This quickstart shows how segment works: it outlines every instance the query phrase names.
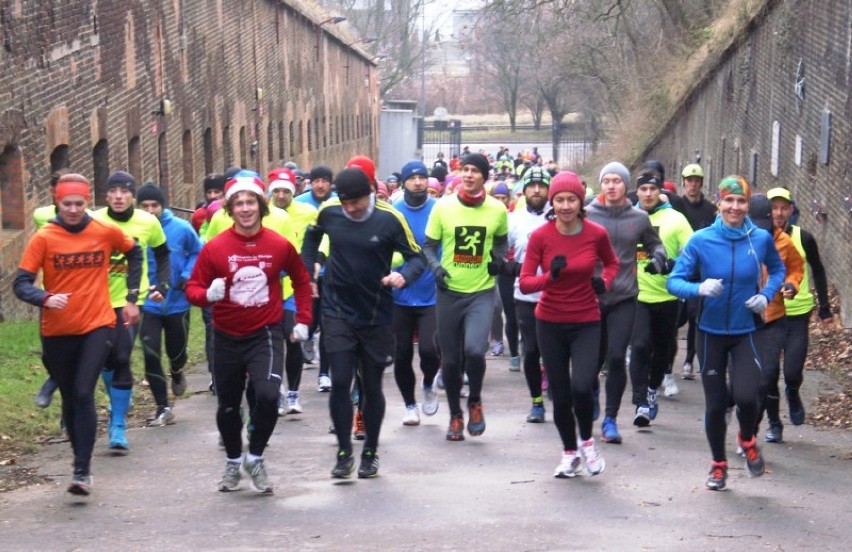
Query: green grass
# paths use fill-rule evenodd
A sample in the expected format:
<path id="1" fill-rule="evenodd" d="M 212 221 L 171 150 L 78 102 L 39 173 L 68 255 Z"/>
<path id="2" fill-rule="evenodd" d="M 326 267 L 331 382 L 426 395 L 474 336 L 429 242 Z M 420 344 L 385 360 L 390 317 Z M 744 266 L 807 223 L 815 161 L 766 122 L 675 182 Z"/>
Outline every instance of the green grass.
<path id="1" fill-rule="evenodd" d="M 523 130 L 519 130 L 513 133 L 505 130 L 472 131 L 464 130 L 463 126 L 462 137 L 462 142 L 485 142 L 489 143 L 493 142 L 497 143 L 502 142 L 508 143 L 529 142 L 540 142 L 549 143 L 552 138 L 552 131 L 549 129 L 539 131 Z"/>
<path id="2" fill-rule="evenodd" d="M 50 408 L 42 409 L 35 406 L 33 399 L 46 377 L 46 372 L 41 362 L 41 347 L 37 322 L 2 322 L 0 326 L 0 414 L 0 461 L 25 453 L 32 452 L 47 439 L 59 435 L 60 406 L 61 402 L 58 391 Z M 204 361 L 204 326 L 199 308 L 192 308 L 188 349 L 190 366 Z M 151 395 L 147 388 L 137 385 L 134 400 L 136 416 L 145 416 L 153 413 Z M 132 367 L 137 384 L 144 378 L 144 367 L 141 348 L 137 339 L 132 359 Z M 96 403 L 101 414 L 105 409 L 108 401 L 101 385 L 97 386 Z"/>

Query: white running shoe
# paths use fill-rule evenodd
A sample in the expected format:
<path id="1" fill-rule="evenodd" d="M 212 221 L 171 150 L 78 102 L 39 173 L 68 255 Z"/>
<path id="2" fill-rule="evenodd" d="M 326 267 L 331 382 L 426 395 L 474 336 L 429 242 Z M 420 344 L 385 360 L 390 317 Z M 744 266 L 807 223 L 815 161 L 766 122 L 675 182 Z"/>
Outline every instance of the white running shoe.
<path id="1" fill-rule="evenodd" d="M 573 478 L 581 472 L 582 468 L 582 460 L 576 450 L 563 451 L 563 453 L 561 461 L 554 471 L 554 478 Z"/>
<path id="2" fill-rule="evenodd" d="M 286 400 L 287 404 L 286 414 L 299 414 L 303 412 L 299 399 L 299 391 L 288 391 L 287 398 Z"/>
<path id="3" fill-rule="evenodd" d="M 406 406 L 406 414 L 404 415 L 402 423 L 406 426 L 416 426 L 420 425 L 420 418 L 417 405 L 415 404 Z"/>
<path id="4" fill-rule="evenodd" d="M 589 473 L 594 476 L 602 473 L 605 469 L 605 462 L 596 447 L 594 438 L 590 438 L 589 440 L 580 443 L 580 452 Z"/>
<path id="5" fill-rule="evenodd" d="M 663 381 L 664 391 L 664 395 L 667 397 L 671 397 L 676 395 L 679 393 L 679 389 L 677 385 L 675 377 L 671 374 L 666 374 Z"/>
<path id="6" fill-rule="evenodd" d="M 284 416 L 287 412 L 286 404 L 287 402 L 285 393 L 283 391 L 279 391 L 279 395 L 277 403 L 277 412 L 278 416 Z"/>
<path id="7" fill-rule="evenodd" d="M 422 411 L 427 416 L 432 416 L 437 413 L 439 406 L 439 398 L 437 393 L 432 386 L 427 386 L 423 385 L 423 398 Z"/>
<path id="8" fill-rule="evenodd" d="M 682 372 L 682 379 L 687 380 L 693 380 L 695 377 L 694 368 L 692 363 L 688 361 L 683 363 Z"/>
<path id="9" fill-rule="evenodd" d="M 320 375 L 318 378 L 318 392 L 331 392 L 332 383 L 330 377 L 326 375 Z"/>

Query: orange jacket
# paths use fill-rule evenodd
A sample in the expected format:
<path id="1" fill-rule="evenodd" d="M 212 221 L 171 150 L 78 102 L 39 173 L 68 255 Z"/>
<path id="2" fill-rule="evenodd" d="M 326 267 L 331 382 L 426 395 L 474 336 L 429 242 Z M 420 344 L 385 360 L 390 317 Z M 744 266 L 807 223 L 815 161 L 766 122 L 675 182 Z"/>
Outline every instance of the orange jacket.
<path id="1" fill-rule="evenodd" d="M 795 288 L 797 293 L 804 275 L 804 260 L 796 248 L 794 243 L 790 237 L 779 228 L 775 227 L 773 231 L 774 242 L 784 264 L 786 268 L 785 284 L 792 284 Z M 786 312 L 782 295 L 779 291 L 766 308 L 765 319 L 767 323 L 778 319 L 784 316 Z M 768 277 L 764 266 L 764 278 Z"/>

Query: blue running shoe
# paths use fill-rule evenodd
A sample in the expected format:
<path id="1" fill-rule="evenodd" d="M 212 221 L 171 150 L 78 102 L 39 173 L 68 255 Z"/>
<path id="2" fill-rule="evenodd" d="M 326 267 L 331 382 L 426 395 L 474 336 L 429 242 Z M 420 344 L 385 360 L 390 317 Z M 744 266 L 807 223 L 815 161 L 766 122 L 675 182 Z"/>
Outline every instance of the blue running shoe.
<path id="1" fill-rule="evenodd" d="M 649 388 L 647 394 L 647 398 L 649 413 L 650 420 L 654 420 L 658 413 L 658 406 L 657 391 Z"/>
<path id="2" fill-rule="evenodd" d="M 622 437 L 618 430 L 615 418 L 608 416 L 604 418 L 602 425 L 602 434 L 604 442 L 609 443 L 618 444 L 622 444 Z"/>

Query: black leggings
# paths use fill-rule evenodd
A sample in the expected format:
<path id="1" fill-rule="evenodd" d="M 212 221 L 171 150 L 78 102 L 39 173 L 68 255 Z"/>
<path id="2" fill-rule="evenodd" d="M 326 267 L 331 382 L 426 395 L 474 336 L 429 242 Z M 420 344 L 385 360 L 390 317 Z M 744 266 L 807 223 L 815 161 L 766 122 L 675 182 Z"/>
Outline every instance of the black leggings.
<path id="1" fill-rule="evenodd" d="M 436 308 L 434 305 L 418 307 L 394 305 L 393 318 L 393 324 L 395 343 L 394 368 L 394 374 L 397 385 L 407 406 L 416 404 L 415 391 L 416 378 L 413 368 L 414 349 L 413 344 L 414 335 L 416 330 L 419 342 L 418 349 L 424 384 L 431 386 L 440 364 L 439 350 L 437 344 Z"/>
<path id="2" fill-rule="evenodd" d="M 608 368 L 605 387 L 606 393 L 606 400 L 605 415 L 613 418 L 617 417 L 623 395 L 627 385 L 626 362 L 626 350 L 631 338 L 637 309 L 637 298 L 631 298 L 609 306 L 601 306 L 601 336 L 599 349 L 598 366 L 601 367 L 606 361 Z"/>
<path id="3" fill-rule="evenodd" d="M 62 411 L 74 455 L 74 473 L 89 474 L 97 427 L 97 416 L 95 408 L 94 394 L 100 372 L 112 344 L 111 340 L 115 333 L 113 328 L 102 327 L 83 335 L 47 337 L 43 337 L 44 356 L 51 378 L 57 383 L 62 399 Z"/>
<path id="4" fill-rule="evenodd" d="M 322 322 L 322 277 L 317 279 L 318 297 L 312 299 L 312 312 L 313 316 L 312 323 L 309 328 L 309 335 L 312 339 L 316 331 L 320 331 L 320 336 L 316 347 L 319 352 L 319 369 L 318 376 L 329 376 L 329 362 L 326 357 L 325 338 L 322 331 L 323 327 Z"/>
<path id="5" fill-rule="evenodd" d="M 352 449 L 351 441 L 353 414 L 351 395 L 353 380 L 356 368 L 360 373 L 361 377 L 360 399 L 366 431 L 365 448 L 377 449 L 381 425 L 384 417 L 386 404 L 382 388 L 383 372 L 389 360 L 392 347 L 391 341 L 388 337 L 390 326 L 372 326 L 356 327 L 341 319 L 327 317 L 323 322 L 323 331 L 326 335 L 327 352 L 331 374 L 332 386 L 329 402 L 329 408 L 340 450 L 351 453 Z"/>
<path id="6" fill-rule="evenodd" d="M 187 347 L 190 318 L 189 311 L 162 316 L 148 312 L 143 312 L 140 330 L 140 338 L 143 346 L 145 369 L 145 376 L 157 405 L 161 407 L 169 406 L 167 384 L 161 361 L 162 336 L 165 332 L 165 347 L 172 372 L 181 370 L 187 364 Z"/>
<path id="7" fill-rule="evenodd" d="M 787 330 L 787 320 L 785 316 L 765 324 L 762 328 L 754 333 L 754 338 L 757 345 L 761 364 L 761 408 L 758 415 L 758 424 L 761 419 L 765 410 L 770 423 L 780 423 L 779 411 L 780 397 L 778 384 L 780 368 L 780 359 Z"/>
<path id="8" fill-rule="evenodd" d="M 131 355 L 138 328 L 138 324 L 129 327 L 124 325 L 122 315 L 123 307 L 114 309 L 116 316 L 116 324 L 112 338 L 113 345 L 104 363 L 104 371 L 113 371 L 112 387 L 125 390 L 133 389 L 133 375 L 131 369 Z"/>
<path id="9" fill-rule="evenodd" d="M 659 303 L 638 303 L 637 311 L 631 344 L 631 353 L 630 372 L 633 390 L 632 403 L 637 406 L 647 404 L 647 394 L 649 389 L 657 389 L 662 383 L 666 371 L 670 364 L 671 351 L 677 331 L 677 323 L 679 308 L 679 301 L 673 300 Z"/>
<path id="10" fill-rule="evenodd" d="M 213 377 L 218 401 L 217 424 L 229 459 L 239 458 L 242 453 L 242 421 L 240 410 L 247 375 L 250 380 L 254 398 L 251 402 L 250 416 L 252 427 L 249 442 L 249 453 L 261 457 L 277 422 L 277 406 L 283 370 L 283 329 L 279 324 L 264 327 L 249 336 L 233 336 L 214 329 L 213 338 Z"/>
<path id="11" fill-rule="evenodd" d="M 502 313 L 505 314 L 505 323 L 504 328 L 508 346 L 511 357 L 519 357 L 519 340 L 518 338 L 519 330 L 515 308 L 514 293 L 514 276 L 501 275 L 496 276 L 497 287 L 502 307 Z"/>
<path id="12" fill-rule="evenodd" d="M 523 365 L 526 382 L 532 398 L 536 399 L 542 397 L 542 378 L 540 358 L 541 355 L 536 332 L 536 319 L 534 313 L 537 303 L 525 301 L 515 301 L 514 303 L 518 326 L 523 344 Z"/>
<path id="13" fill-rule="evenodd" d="M 300 385 L 302 374 L 304 360 L 300 342 L 292 342 L 289 338 L 295 325 L 295 312 L 290 310 L 285 310 L 282 319 L 284 345 L 286 353 L 285 358 L 285 369 L 287 380 L 288 391 L 298 391 Z"/>
<path id="14" fill-rule="evenodd" d="M 784 354 L 783 369 L 784 378 L 786 386 L 794 390 L 798 390 L 803 382 L 803 371 L 809 345 L 809 321 L 811 313 L 787 316 L 786 321 L 785 337 L 783 341 L 783 350 Z"/>
<path id="15" fill-rule="evenodd" d="M 726 423 L 725 418 L 728 405 L 728 386 L 726 382 L 729 357 L 730 359 L 730 371 L 731 395 L 736 406 L 736 411 L 742 440 L 748 441 L 752 439 L 758 418 L 761 383 L 761 364 L 753 334 L 733 335 L 714 335 L 698 330 L 697 349 L 705 397 L 705 431 L 714 461 L 720 462 L 726 460 L 725 445 Z"/>
<path id="16" fill-rule="evenodd" d="M 601 338 L 599 322 L 578 324 L 555 323 L 537 320 L 537 338 L 553 398 L 554 422 L 559 432 L 564 450 L 578 450 L 575 426 L 575 416 L 581 440 L 586 441 L 592 437 L 593 412 L 593 394 L 598 372 L 597 359 L 597 341 Z"/>

